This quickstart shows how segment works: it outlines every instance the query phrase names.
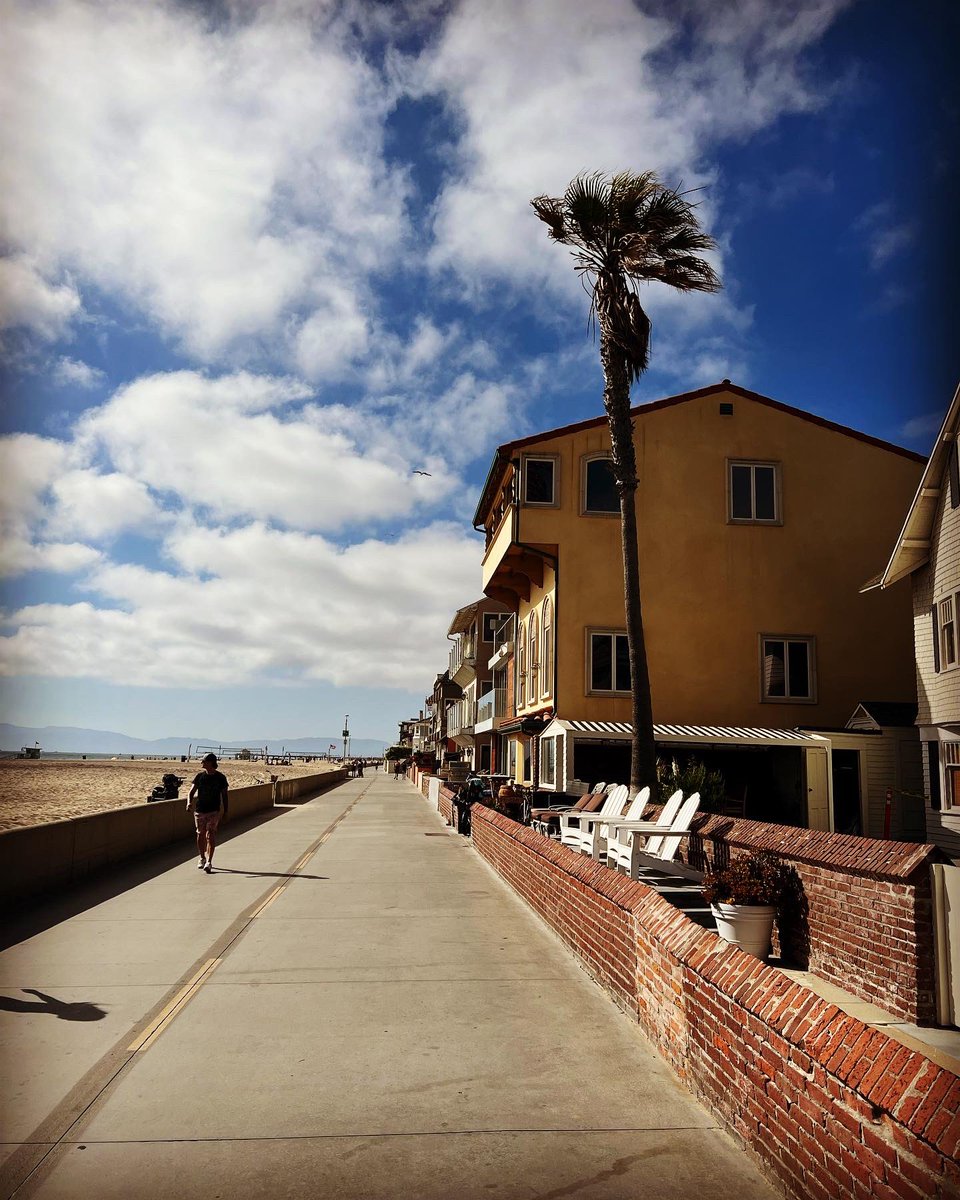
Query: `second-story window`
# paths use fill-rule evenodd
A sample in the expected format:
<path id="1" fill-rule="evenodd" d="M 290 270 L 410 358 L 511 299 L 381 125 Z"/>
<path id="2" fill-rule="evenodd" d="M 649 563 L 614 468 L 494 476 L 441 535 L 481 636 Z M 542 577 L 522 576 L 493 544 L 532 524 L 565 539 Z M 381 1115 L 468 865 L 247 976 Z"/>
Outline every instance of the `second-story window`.
<path id="1" fill-rule="evenodd" d="M 555 506 L 557 502 L 556 495 L 556 460 L 552 457 L 528 457 L 523 460 L 523 501 L 524 505 L 543 506 Z"/>
<path id="2" fill-rule="evenodd" d="M 588 458 L 584 462 L 582 484 L 583 488 L 582 503 L 582 511 L 585 515 L 602 514 L 618 514 L 621 510 L 613 472 L 612 461 L 607 454 Z"/>
<path id="3" fill-rule="evenodd" d="M 752 462 L 730 462 L 728 484 L 729 506 L 729 521 L 736 523 L 760 523 L 777 524 L 781 523 L 780 484 L 779 464 Z"/>
<path id="4" fill-rule="evenodd" d="M 538 697 L 539 685 L 539 639 L 537 615 L 535 611 L 529 614 L 528 629 L 529 683 L 529 698 L 531 703 L 535 703 Z"/>
<path id="5" fill-rule="evenodd" d="M 957 664 L 956 632 L 954 606 L 954 596 L 949 596 L 939 602 L 940 658 L 941 670 Z"/>
<path id="6" fill-rule="evenodd" d="M 510 614 L 506 613 L 499 613 L 489 612 L 483 614 L 482 621 L 482 638 L 484 642 L 493 643 L 495 639 L 495 635 L 496 631 L 503 623 L 509 619 Z"/>
<path id="7" fill-rule="evenodd" d="M 526 702 L 527 660 L 526 634 L 524 625 L 520 623 L 517 635 L 517 708 L 523 707 Z"/>
<path id="8" fill-rule="evenodd" d="M 588 691 L 592 693 L 629 692 L 631 688 L 627 633 L 590 630 L 588 634 Z"/>
<path id="9" fill-rule="evenodd" d="M 554 659 L 553 608 L 551 598 L 547 597 L 544 601 L 542 623 L 542 642 L 543 646 L 542 659 L 542 690 L 544 696 L 549 696 L 553 691 Z"/>

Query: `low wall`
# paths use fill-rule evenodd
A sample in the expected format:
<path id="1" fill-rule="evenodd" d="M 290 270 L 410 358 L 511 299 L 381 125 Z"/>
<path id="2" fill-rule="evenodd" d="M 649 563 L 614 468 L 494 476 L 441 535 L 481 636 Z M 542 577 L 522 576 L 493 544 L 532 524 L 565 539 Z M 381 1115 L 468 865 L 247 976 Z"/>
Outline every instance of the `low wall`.
<path id="1" fill-rule="evenodd" d="M 880 1031 L 870 1027 L 689 920 L 653 890 L 481 806 L 473 806 L 473 841 L 476 849 L 569 946 L 622 1007 L 636 1017 L 643 1030 L 698 1098 L 751 1150 L 795 1200 L 883 1197 L 922 1200 L 960 1196 L 960 1078 Z"/>
<path id="2" fill-rule="evenodd" d="M 292 803 L 306 795 L 314 795 L 346 780 L 349 776 L 349 771 L 344 768 L 312 775 L 279 780 L 274 786 L 274 803 L 279 804 Z M 233 803 L 231 792 L 231 808 Z"/>
<path id="3" fill-rule="evenodd" d="M 194 837 L 194 824 L 184 798 L 151 802 L 60 821 L 0 832 L 0 902 L 11 902 L 78 883 L 95 872 L 142 853 Z M 345 770 L 229 790 L 229 806 L 231 821 L 273 807 L 275 789 L 288 789 L 294 796 L 320 791 L 346 778 Z"/>
<path id="4" fill-rule="evenodd" d="M 707 815 L 697 817 L 681 851 L 686 861 L 702 870 L 752 851 L 769 850 L 795 869 L 802 887 L 802 908 L 790 924 L 778 927 L 775 947 L 788 962 L 804 967 L 905 1020 L 926 1024 L 936 1021 L 934 939 L 931 864 L 944 858 L 935 846 L 894 842 Z"/>

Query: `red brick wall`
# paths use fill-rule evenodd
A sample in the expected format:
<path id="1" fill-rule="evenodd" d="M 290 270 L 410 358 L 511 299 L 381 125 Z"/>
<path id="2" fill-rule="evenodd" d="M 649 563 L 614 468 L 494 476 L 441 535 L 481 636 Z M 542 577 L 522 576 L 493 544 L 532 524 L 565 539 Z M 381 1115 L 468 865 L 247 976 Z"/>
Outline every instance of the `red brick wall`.
<path id="1" fill-rule="evenodd" d="M 441 785 L 439 792 L 438 808 L 440 813 L 448 825 L 454 826 L 455 822 L 453 806 L 453 793 Z"/>
<path id="2" fill-rule="evenodd" d="M 804 966 L 903 1019 L 922 1023 L 935 1021 L 934 958 L 930 864 L 943 858 L 934 846 L 891 842 L 706 815 L 696 818 L 683 852 L 688 861 L 700 867 L 761 848 L 775 853 L 796 870 L 802 884 L 806 913 L 801 922 L 778 932 L 777 949 L 782 935 L 785 960 Z"/>
<path id="3" fill-rule="evenodd" d="M 478 851 L 567 943 L 622 1007 L 635 1014 L 642 1028 L 691 1089 L 758 1158 L 795 1200 L 896 1200 L 960 1197 L 960 1078 L 840 1009 L 698 926 L 645 885 L 624 878 L 489 809 L 475 807 L 473 816 L 473 840 Z"/>

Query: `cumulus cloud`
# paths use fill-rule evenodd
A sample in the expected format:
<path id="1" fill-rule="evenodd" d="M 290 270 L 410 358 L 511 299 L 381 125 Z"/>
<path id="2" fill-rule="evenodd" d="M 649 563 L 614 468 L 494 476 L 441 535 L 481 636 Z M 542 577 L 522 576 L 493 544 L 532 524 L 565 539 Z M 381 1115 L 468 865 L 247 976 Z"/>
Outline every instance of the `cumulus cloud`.
<path id="1" fill-rule="evenodd" d="M 82 389 L 91 389 L 99 386 L 106 381 L 106 375 L 102 370 L 93 367 L 82 361 L 63 356 L 53 365 L 52 376 L 54 382 L 61 386 L 71 386 Z"/>
<path id="2" fill-rule="evenodd" d="M 45 276 L 34 261 L 24 254 L 0 258 L 0 329 L 26 327 L 44 340 L 52 340 L 64 333 L 73 317 L 81 311 L 81 301 L 78 291 L 72 282 L 57 281 L 54 270 Z"/>
<path id="3" fill-rule="evenodd" d="M 77 533 L 95 541 L 112 536 L 124 530 L 151 528 L 161 517 L 160 511 L 144 483 L 117 472 L 102 473 L 91 469 L 75 469 L 60 475 L 51 486 L 53 505 L 46 529 Z"/>
<path id="4" fill-rule="evenodd" d="M 452 12 L 439 39 L 409 70 L 408 88 L 441 95 L 461 126 L 455 163 L 437 204 L 432 264 L 458 272 L 469 284 L 506 278 L 534 289 L 546 284 L 573 293 L 569 264 L 541 232 L 527 204 L 538 193 L 559 194 L 577 171 L 657 168 L 666 181 L 696 187 L 713 181 L 708 153 L 720 140 L 745 137 L 788 112 L 807 111 L 824 103 L 823 90 L 804 80 L 802 54 L 844 5 L 844 0 L 790 0 L 782 5 L 677 3 L 645 5 L 641 12 L 631 0 L 597 0 L 589 5 L 571 3 L 558 6 L 548 0 L 467 0 Z M 716 205 L 708 192 L 701 207 L 707 227 L 715 225 Z M 704 311 L 715 317 L 729 301 L 712 298 Z"/>
<path id="5" fill-rule="evenodd" d="M 392 542 L 370 539 L 342 549 L 317 535 L 271 530 L 259 523 L 228 532 L 186 524 L 169 537 L 167 552 L 182 574 L 167 573 L 134 566 L 108 564 L 94 571 L 89 586 L 110 608 L 91 602 L 30 605 L 10 615 L 17 631 L 0 641 L 0 673 L 94 678 L 121 684 L 205 688 L 260 681 L 315 680 L 346 686 L 406 686 L 423 676 L 425 664 L 441 661 L 447 645 L 443 636 L 453 610 L 478 592 L 480 543 L 457 526 L 438 524 L 411 532 Z"/>
<path id="6" fill-rule="evenodd" d="M 58 441 L 27 434 L 17 434 L 0 439 L 0 575 L 13 576 L 36 570 L 70 573 L 89 566 L 99 559 L 99 551 L 82 543 L 51 540 L 42 532 L 47 493 L 60 474 L 67 459 L 67 447 Z"/>
<path id="7" fill-rule="evenodd" d="M 396 255 L 404 234 L 405 177 L 384 164 L 381 130 L 389 99 L 381 80 L 353 46 L 346 21 L 339 26 L 325 8 L 311 19 L 278 6 L 257 6 L 241 20 L 211 23 L 199 8 L 160 4 L 128 5 L 119 0 L 55 0 L 38 6 L 24 1 L 6 6 L 6 53 L 0 95 L 6 117 L 2 175 L 8 242 L 15 250 L 6 267 L 8 321 L 35 325 L 48 336 L 80 311 L 79 293 L 63 276 L 67 272 L 143 312 L 157 328 L 201 360 L 252 353 L 267 339 L 286 344 L 311 375 L 325 368 L 312 330 L 364 305 L 367 273 Z M 344 351 L 363 350 L 360 335 Z M 328 280 L 337 279 L 337 297 L 331 297 Z"/>

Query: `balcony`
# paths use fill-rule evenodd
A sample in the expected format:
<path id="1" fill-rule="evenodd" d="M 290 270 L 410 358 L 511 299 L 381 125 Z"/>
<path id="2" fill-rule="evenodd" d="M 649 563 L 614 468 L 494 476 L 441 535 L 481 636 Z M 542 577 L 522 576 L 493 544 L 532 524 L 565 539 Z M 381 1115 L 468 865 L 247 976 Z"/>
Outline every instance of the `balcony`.
<path id="1" fill-rule="evenodd" d="M 493 731 L 496 720 L 506 715 L 506 687 L 499 687 L 490 690 L 478 698 L 476 709 L 476 720 L 474 731 L 477 734 Z"/>
<path id="2" fill-rule="evenodd" d="M 465 699 L 456 702 L 447 710 L 447 736 L 455 740 L 459 737 L 465 738 L 471 745 L 476 719 L 477 703 L 472 700 Z"/>
<path id="3" fill-rule="evenodd" d="M 476 639 L 472 636 L 461 636 L 457 643 L 452 644 L 449 652 L 449 677 L 453 682 L 463 686 L 471 681 L 475 674 L 476 660 Z"/>

